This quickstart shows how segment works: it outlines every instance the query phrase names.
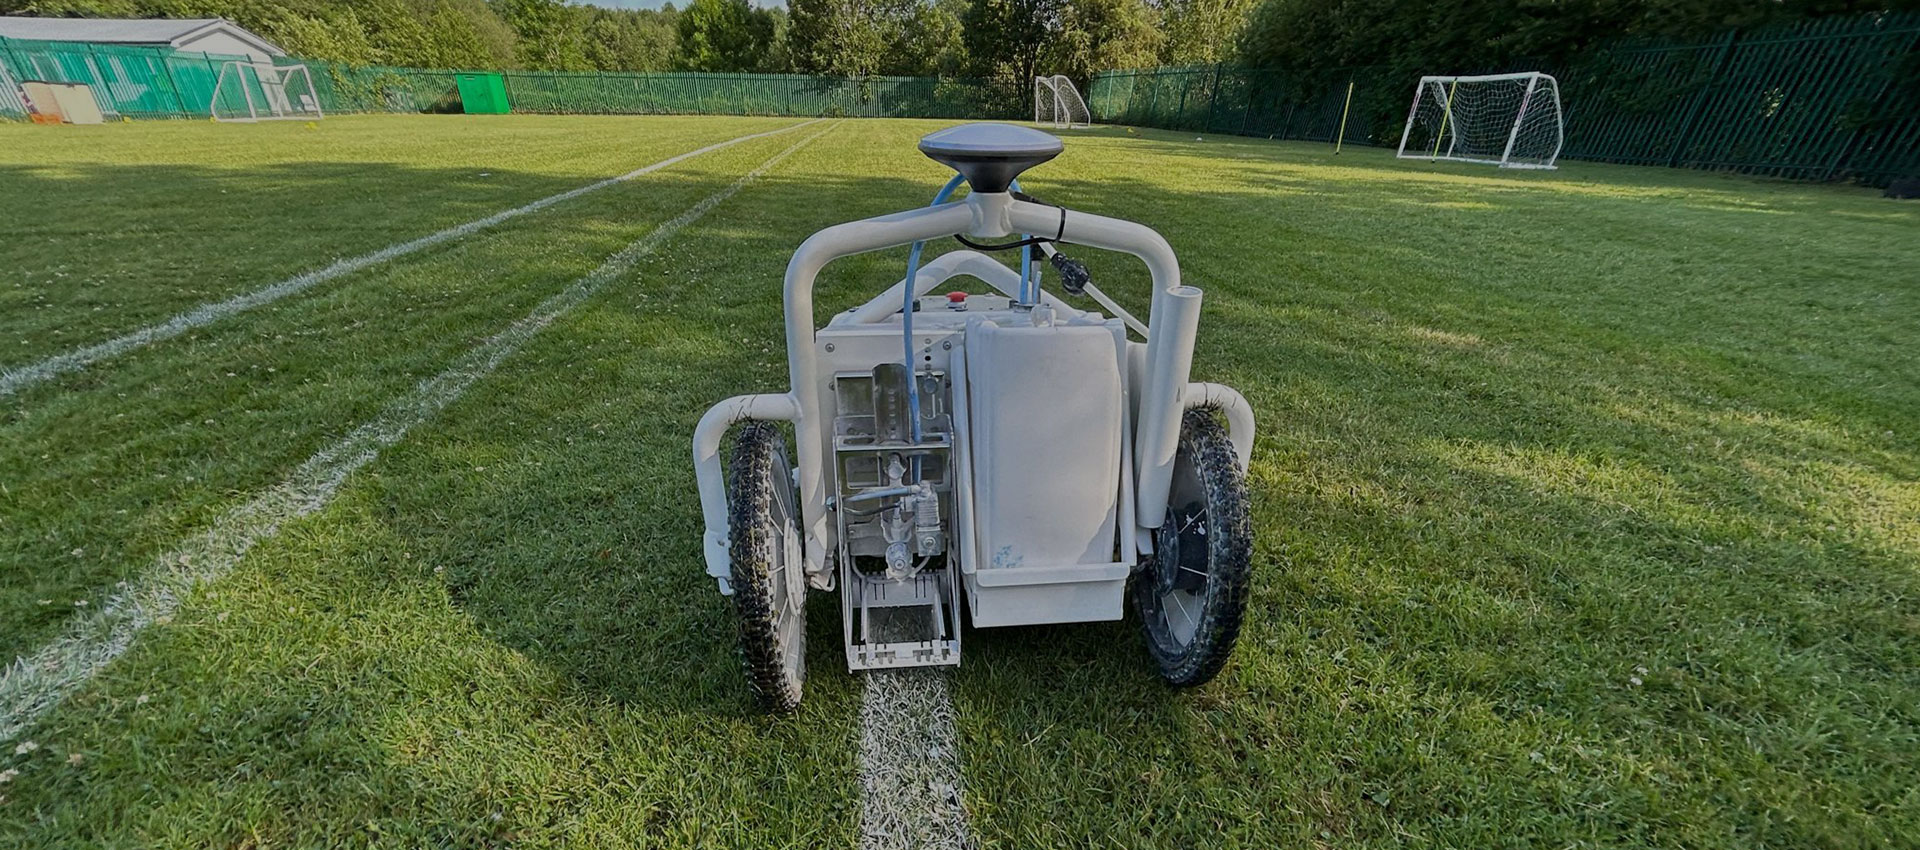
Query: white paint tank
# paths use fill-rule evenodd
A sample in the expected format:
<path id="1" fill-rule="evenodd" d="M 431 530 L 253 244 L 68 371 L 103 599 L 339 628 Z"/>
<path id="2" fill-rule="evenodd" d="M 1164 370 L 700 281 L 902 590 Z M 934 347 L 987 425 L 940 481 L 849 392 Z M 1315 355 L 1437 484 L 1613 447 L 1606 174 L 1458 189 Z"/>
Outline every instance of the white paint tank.
<path id="1" fill-rule="evenodd" d="M 1114 330 L 1102 325 L 1002 326 L 983 320 L 969 325 L 965 343 L 971 407 L 973 485 L 979 572 L 1114 563 L 1122 459 L 1122 385 Z"/>

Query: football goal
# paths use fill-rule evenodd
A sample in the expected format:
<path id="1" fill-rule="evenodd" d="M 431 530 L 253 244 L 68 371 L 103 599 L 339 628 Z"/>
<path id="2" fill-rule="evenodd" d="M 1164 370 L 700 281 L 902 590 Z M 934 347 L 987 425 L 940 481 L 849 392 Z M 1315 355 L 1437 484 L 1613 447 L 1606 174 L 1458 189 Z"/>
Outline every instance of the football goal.
<path id="1" fill-rule="evenodd" d="M 1090 127 L 1091 122 L 1089 109 L 1080 94 L 1069 79 L 1062 74 L 1049 77 L 1034 77 L 1034 122 L 1042 124 L 1050 124 L 1057 129 Z"/>
<path id="2" fill-rule="evenodd" d="M 319 119 L 324 117 L 308 68 L 304 64 L 276 65 L 270 62 L 235 60 L 224 63 L 219 70 L 211 100 L 210 111 L 214 120 L 240 122 L 280 119 Z"/>
<path id="3" fill-rule="evenodd" d="M 1557 80 L 1541 72 L 1475 76 L 1424 76 L 1419 82 L 1400 145 L 1398 157 L 1494 164 L 1502 167 L 1552 169 L 1564 141 L 1562 110 Z"/>

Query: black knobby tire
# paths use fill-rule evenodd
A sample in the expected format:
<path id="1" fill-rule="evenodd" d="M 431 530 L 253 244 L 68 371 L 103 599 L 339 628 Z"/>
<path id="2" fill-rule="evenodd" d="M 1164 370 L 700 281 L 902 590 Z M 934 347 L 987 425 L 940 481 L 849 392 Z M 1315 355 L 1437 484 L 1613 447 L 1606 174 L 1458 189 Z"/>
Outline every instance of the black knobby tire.
<path id="1" fill-rule="evenodd" d="M 728 476 L 729 534 L 733 596 L 738 616 L 740 646 L 748 682 L 759 703 L 768 710 L 785 713 L 796 709 L 802 698 L 804 677 L 805 579 L 798 574 L 804 569 L 787 543 L 790 535 L 797 535 L 798 516 L 783 441 L 778 429 L 769 423 L 755 421 L 744 426 L 736 437 Z"/>
<path id="2" fill-rule="evenodd" d="M 1156 537 L 1156 551 L 1132 580 L 1131 594 L 1150 652 L 1163 677 L 1172 685 L 1191 688 L 1215 678 L 1228 660 L 1240 630 L 1249 591 L 1252 544 L 1252 530 L 1245 479 L 1226 431 L 1210 409 L 1185 412 L 1170 495 L 1168 524 Z"/>

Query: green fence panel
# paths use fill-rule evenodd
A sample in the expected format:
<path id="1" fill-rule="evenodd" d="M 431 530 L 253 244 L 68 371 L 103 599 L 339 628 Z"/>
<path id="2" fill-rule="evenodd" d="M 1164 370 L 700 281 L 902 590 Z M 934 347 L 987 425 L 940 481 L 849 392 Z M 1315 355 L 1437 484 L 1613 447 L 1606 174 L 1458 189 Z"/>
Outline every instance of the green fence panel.
<path id="1" fill-rule="evenodd" d="M 1699 42 L 1634 41 L 1613 43 L 1562 63 L 1522 62 L 1505 67 L 1432 69 L 1428 72 L 1475 73 L 1528 70 L 1552 72 L 1561 85 L 1567 138 L 1562 158 L 1717 169 L 1798 179 L 1852 178 L 1879 184 L 1920 171 L 1920 13 L 1833 17 L 1747 31 L 1728 31 Z M 1281 70 L 1222 68 L 1171 68 L 1099 73 L 1089 87 L 1089 105 L 1097 121 L 1184 130 L 1330 142 L 1338 131 L 1341 106 L 1351 81 L 1354 99 L 1345 139 L 1348 144 L 1396 145 L 1418 74 L 1385 68 L 1340 69 L 1303 76 Z"/>
<path id="2" fill-rule="evenodd" d="M 215 82 L 220 66 L 229 61 L 244 61 L 245 57 L 175 51 L 165 49 L 81 43 L 0 39 L 0 63 L 13 83 L 39 81 L 88 84 L 101 110 L 110 117 L 148 118 L 202 118 L 211 116 Z M 18 100 L 18 94 L 10 91 L 0 98 L 0 112 L 23 116 L 24 109 L 7 107 Z"/>
<path id="3" fill-rule="evenodd" d="M 467 114 L 505 114 L 510 112 L 510 104 L 502 74 L 497 73 L 479 72 L 461 72 L 455 74 L 456 86 L 462 105 L 462 111 Z"/>
<path id="4" fill-rule="evenodd" d="M 281 62 L 307 64 L 320 106 L 327 114 L 369 112 L 455 112 L 469 100 L 505 110 L 504 98 L 515 112 L 562 114 L 689 114 L 1016 119 L 1031 113 L 1026 87 L 1017 83 L 943 78 L 876 77 L 852 79 L 760 74 L 436 70 L 377 66 L 357 66 L 288 57 Z M 0 63 L 15 79 L 86 83 L 93 86 L 105 112 L 132 117 L 206 117 L 212 113 L 221 64 L 241 58 L 155 49 L 54 42 L 0 41 Z M 246 96 L 264 97 L 256 77 L 242 72 L 237 83 L 219 88 L 220 111 L 246 112 Z M 25 110 L 15 95 L 0 94 L 0 117 L 23 118 Z M 479 78 L 498 78 L 499 88 L 474 97 Z"/>

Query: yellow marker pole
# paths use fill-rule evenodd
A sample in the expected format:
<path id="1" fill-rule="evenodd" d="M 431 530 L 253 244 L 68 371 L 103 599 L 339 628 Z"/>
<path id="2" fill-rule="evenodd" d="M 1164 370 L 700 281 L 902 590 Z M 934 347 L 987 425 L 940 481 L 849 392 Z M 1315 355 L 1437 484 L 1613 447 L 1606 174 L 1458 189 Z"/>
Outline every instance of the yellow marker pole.
<path id="1" fill-rule="evenodd" d="M 1449 87 L 1446 103 L 1443 108 L 1443 121 L 1437 134 L 1433 151 L 1430 156 L 1430 161 L 1436 159 L 1439 147 L 1449 124 L 1451 111 L 1451 106 L 1458 83 L 1457 78 Z"/>
<path id="2" fill-rule="evenodd" d="M 1336 144 L 1334 154 L 1338 155 L 1344 138 L 1344 134 L 1350 108 L 1352 95 L 1354 88 L 1354 82 L 1350 80 L 1347 92 L 1338 134 L 1336 138 Z"/>

